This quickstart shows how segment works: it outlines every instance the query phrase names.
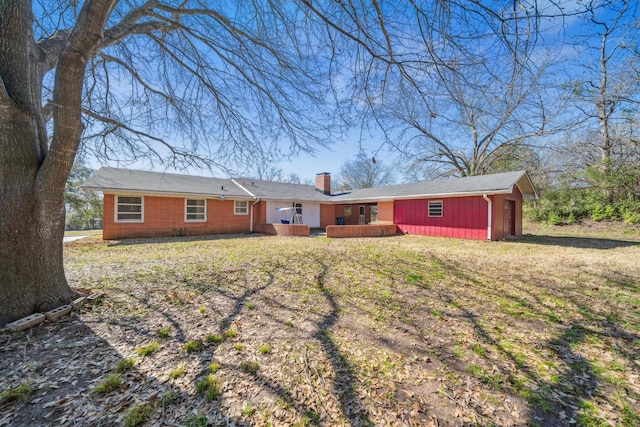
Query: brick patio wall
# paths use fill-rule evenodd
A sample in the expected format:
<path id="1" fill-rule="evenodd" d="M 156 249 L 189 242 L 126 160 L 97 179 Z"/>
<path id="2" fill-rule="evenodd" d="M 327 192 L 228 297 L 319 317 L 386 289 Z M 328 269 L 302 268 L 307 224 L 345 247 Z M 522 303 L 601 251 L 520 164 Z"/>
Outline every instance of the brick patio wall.
<path id="1" fill-rule="evenodd" d="M 334 238 L 368 237 L 382 237 L 395 235 L 397 232 L 397 228 L 395 224 L 369 224 L 367 225 L 343 225 L 345 226 L 331 225 L 326 227 L 327 237 Z"/>
<path id="2" fill-rule="evenodd" d="M 310 230 L 308 225 L 302 224 L 274 224 L 264 223 L 258 225 L 257 230 L 259 233 L 272 235 L 287 236 L 299 236 L 306 237 L 310 236 Z"/>

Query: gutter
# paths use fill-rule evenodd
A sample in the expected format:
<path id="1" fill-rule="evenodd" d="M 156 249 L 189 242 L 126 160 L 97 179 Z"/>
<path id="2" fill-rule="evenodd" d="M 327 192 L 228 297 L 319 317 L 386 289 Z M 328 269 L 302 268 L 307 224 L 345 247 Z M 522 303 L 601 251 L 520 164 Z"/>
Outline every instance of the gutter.
<path id="1" fill-rule="evenodd" d="M 492 232 L 492 203 L 491 199 L 486 195 L 488 194 L 483 194 L 482 196 L 485 201 L 487 201 L 488 205 L 488 214 L 487 235 L 487 240 L 491 240 Z"/>

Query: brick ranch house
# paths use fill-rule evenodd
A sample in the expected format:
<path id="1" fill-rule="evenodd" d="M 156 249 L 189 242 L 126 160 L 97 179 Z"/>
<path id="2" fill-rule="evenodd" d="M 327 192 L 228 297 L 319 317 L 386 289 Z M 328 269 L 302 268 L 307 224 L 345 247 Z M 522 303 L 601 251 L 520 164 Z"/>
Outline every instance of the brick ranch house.
<path id="1" fill-rule="evenodd" d="M 102 192 L 104 196 L 103 238 L 107 240 L 128 238 L 256 232 L 270 234 L 308 236 L 311 228 L 325 228 L 329 237 L 379 236 L 401 233 L 483 240 L 497 240 L 522 234 L 522 199 L 537 199 L 537 194 L 526 171 L 520 171 L 444 180 L 428 181 L 332 193 L 330 173 L 316 174 L 315 186 L 237 178 L 225 179 L 111 168 L 102 168 L 83 184 L 85 190 Z"/>

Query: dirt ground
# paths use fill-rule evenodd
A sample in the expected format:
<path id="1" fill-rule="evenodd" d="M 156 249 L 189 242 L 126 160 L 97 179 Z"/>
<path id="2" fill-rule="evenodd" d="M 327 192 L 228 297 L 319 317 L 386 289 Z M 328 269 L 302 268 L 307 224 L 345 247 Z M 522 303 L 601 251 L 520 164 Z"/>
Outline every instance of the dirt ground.
<path id="1" fill-rule="evenodd" d="M 102 291 L 106 297 L 55 322 L 46 322 L 23 332 L 0 331 L 0 426 L 150 425 L 183 426 L 225 425 L 288 426 L 299 425 L 482 426 L 640 425 L 640 231 L 622 226 L 543 227 L 529 224 L 523 238 L 502 242 L 482 242 L 412 236 L 365 239 L 289 238 L 257 236 L 157 239 L 105 242 L 93 237 L 65 245 L 66 272 L 71 286 Z"/>

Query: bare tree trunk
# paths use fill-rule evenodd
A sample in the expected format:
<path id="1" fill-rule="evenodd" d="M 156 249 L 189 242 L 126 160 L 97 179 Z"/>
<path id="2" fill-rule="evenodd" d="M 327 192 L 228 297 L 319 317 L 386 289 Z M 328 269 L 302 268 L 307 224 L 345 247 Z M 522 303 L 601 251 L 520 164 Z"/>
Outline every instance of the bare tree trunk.
<path id="1" fill-rule="evenodd" d="M 39 167 L 37 152 L 38 140 L 37 120 L 18 105 L 12 106 L 4 104 L 0 116 L 0 227 L 0 325 L 30 314 L 49 310 L 72 300 L 76 294 L 67 284 L 63 268 L 62 245 L 64 222 L 63 187 L 56 192 L 49 188 L 45 191 L 38 187 L 36 178 Z"/>
<path id="2" fill-rule="evenodd" d="M 0 210 L 0 282 L 2 289 L 0 293 L 0 325 L 36 312 L 43 312 L 69 302 L 77 295 L 67 284 L 63 267 L 62 239 L 64 231 L 64 212 L 61 194 L 48 194 L 38 190 L 35 184 L 35 169 L 15 162 L 15 166 L 8 168 L 3 164 L 3 195 Z M 0 143 L 6 148 L 4 131 Z M 50 209 L 57 205 L 55 210 Z"/>
<path id="3" fill-rule="evenodd" d="M 64 187 L 78 147 L 81 135 L 81 99 L 84 73 L 88 55 L 100 40 L 104 23 L 113 6 L 113 2 L 93 0 L 86 1 L 78 18 L 80 30 L 73 31 L 67 39 L 66 49 L 58 56 L 53 97 L 53 132 L 51 143 L 47 141 L 41 94 L 45 54 L 33 41 L 31 1 L 0 2 L 0 57 L 8 59 L 0 62 L 0 326 L 34 312 L 43 312 L 70 301 L 77 295 L 68 285 L 64 274 L 62 241 L 64 230 Z"/>
<path id="4" fill-rule="evenodd" d="M 598 112 L 598 118 L 600 129 L 600 146 L 602 158 L 604 176 L 609 179 L 611 171 L 611 154 L 612 144 L 609 129 L 609 118 L 612 112 L 612 108 L 610 104 L 614 102 L 610 99 L 608 92 L 608 59 L 606 47 L 608 32 L 602 38 L 600 50 L 600 72 L 601 70 L 599 93 L 599 98 L 596 104 Z"/>

